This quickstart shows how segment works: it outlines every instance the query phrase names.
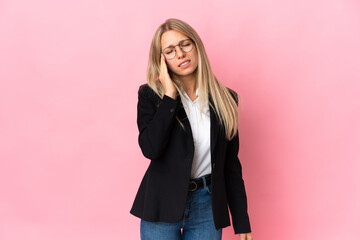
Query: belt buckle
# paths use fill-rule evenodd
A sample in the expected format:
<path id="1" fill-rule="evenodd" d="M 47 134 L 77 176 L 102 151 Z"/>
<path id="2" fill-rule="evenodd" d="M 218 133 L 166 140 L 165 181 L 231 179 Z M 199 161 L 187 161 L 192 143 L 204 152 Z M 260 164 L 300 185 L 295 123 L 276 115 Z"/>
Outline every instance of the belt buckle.
<path id="1" fill-rule="evenodd" d="M 196 182 L 195 181 L 191 181 L 190 183 L 194 183 L 195 184 L 195 188 L 194 189 L 190 189 L 190 191 L 195 191 L 197 188 L 198 187 Z"/>

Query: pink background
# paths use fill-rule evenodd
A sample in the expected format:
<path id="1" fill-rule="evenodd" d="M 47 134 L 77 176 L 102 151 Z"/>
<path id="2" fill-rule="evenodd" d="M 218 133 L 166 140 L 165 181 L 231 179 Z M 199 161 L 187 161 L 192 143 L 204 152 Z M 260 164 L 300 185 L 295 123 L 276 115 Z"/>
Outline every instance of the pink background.
<path id="1" fill-rule="evenodd" d="M 137 142 L 136 108 L 138 86 L 144 82 L 150 42 L 157 27 L 169 17 L 181 18 L 194 27 L 202 38 L 216 76 L 227 86 L 236 90 L 245 99 L 241 122 L 241 141 L 240 156 L 248 197 L 250 218 L 254 240 L 347 239 L 360 239 L 360 150 L 360 80 L 360 2 L 355 0 L 332 1 L 296 0 L 225 1 L 145 1 L 127 2 L 96 0 L 49 1 L 45 0 L 1 0 L 0 6 L 0 240 L 76 240 L 81 239 L 94 240 L 139 239 L 139 219 L 129 213 L 136 192 L 149 161 L 143 157 Z M 232 226 L 224 230 L 224 239 L 239 239 L 233 233 Z"/>

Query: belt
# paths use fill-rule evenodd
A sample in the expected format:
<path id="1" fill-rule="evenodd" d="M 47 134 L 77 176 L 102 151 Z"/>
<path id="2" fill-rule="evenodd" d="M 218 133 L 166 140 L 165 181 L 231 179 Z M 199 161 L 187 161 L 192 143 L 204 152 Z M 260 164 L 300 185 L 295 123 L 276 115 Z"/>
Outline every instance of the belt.
<path id="1" fill-rule="evenodd" d="M 204 186 L 203 180 L 202 176 L 200 179 L 190 179 L 189 186 L 189 191 L 194 191 Z M 206 185 L 209 185 L 211 182 L 211 174 L 209 174 L 205 176 L 206 181 Z"/>

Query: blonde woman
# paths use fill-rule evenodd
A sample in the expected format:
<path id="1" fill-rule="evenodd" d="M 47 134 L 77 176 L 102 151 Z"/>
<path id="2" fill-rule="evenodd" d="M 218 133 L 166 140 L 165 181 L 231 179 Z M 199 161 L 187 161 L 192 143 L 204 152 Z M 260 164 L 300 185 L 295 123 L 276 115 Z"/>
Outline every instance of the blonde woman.
<path id="1" fill-rule="evenodd" d="M 247 200 L 242 173 L 242 167 L 238 158 L 239 145 L 238 126 L 238 98 L 237 93 L 221 84 L 214 75 L 200 37 L 190 25 L 178 19 L 170 18 L 159 26 L 152 40 L 149 57 L 147 73 L 147 84 L 141 85 L 138 92 L 137 121 L 139 132 L 138 142 L 144 156 L 151 161 L 140 185 L 130 212 L 140 218 L 140 234 L 142 240 L 175 240 L 179 239 L 192 240 L 218 240 L 222 238 L 222 228 L 230 225 L 229 207 L 235 234 L 239 234 L 239 239 L 253 240 L 247 208 Z"/>

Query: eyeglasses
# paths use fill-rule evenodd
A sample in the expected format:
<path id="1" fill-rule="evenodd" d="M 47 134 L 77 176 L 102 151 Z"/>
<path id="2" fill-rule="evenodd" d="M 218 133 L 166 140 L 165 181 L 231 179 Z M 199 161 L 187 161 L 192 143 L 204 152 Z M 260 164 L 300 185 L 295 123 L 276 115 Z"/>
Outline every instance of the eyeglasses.
<path id="1" fill-rule="evenodd" d="M 180 41 L 178 45 L 172 46 L 165 48 L 162 52 L 164 55 L 166 59 L 171 60 L 176 56 L 176 46 L 179 46 L 181 50 L 187 53 L 191 51 L 193 48 L 194 44 L 192 40 L 193 39 L 185 39 L 181 41 Z"/>

